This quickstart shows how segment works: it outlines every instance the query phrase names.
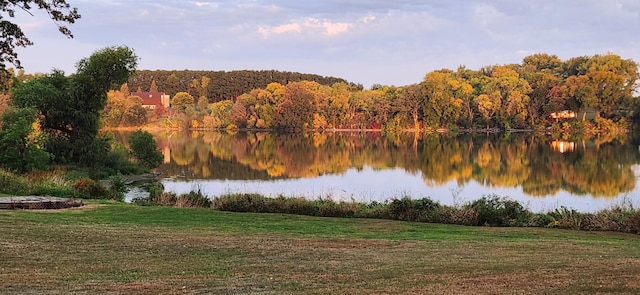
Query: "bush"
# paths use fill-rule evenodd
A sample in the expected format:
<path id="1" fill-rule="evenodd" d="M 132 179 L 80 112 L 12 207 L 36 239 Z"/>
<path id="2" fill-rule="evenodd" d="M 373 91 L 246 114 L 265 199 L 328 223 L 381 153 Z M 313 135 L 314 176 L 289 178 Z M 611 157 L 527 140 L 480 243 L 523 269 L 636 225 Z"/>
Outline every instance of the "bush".
<path id="1" fill-rule="evenodd" d="M 559 209 L 547 213 L 547 216 L 551 217 L 552 221 L 548 225 L 548 227 L 553 228 L 573 229 L 576 230 L 581 229 L 583 220 L 582 219 L 583 214 L 580 213 L 572 209 L 569 209 L 563 206 Z"/>
<path id="2" fill-rule="evenodd" d="M 318 208 L 317 213 L 318 216 L 329 217 L 335 217 L 350 218 L 355 216 L 358 212 L 362 210 L 362 205 L 352 202 L 351 203 L 345 202 L 340 202 L 338 203 L 330 199 L 320 199 L 313 202 L 314 205 Z"/>
<path id="3" fill-rule="evenodd" d="M 625 225 L 624 231 L 637 234 L 640 234 L 640 210 L 635 210 L 629 214 L 628 219 Z"/>
<path id="4" fill-rule="evenodd" d="M 444 206 L 439 210 L 439 214 L 440 222 L 448 224 L 469 225 L 478 225 L 479 216 L 477 212 L 473 209 L 468 207 L 459 208 L 455 207 Z"/>
<path id="5" fill-rule="evenodd" d="M 199 191 L 192 191 L 186 194 L 183 194 L 177 197 L 175 204 L 176 207 L 203 208 L 207 208 L 211 207 L 211 200 L 205 196 Z"/>
<path id="6" fill-rule="evenodd" d="M 524 208 L 521 204 L 515 201 L 493 195 L 489 197 L 485 196 L 469 204 L 468 207 L 474 210 L 478 215 L 478 223 L 475 225 L 500 226 L 523 226 L 529 223 L 530 212 Z"/>
<path id="7" fill-rule="evenodd" d="M 23 195 L 28 194 L 29 188 L 29 183 L 25 179 L 0 169 L 0 192 L 7 194 Z"/>
<path id="8" fill-rule="evenodd" d="M 359 212 L 356 212 L 355 217 L 363 218 L 367 218 L 388 219 L 389 217 L 389 207 L 387 203 L 383 203 L 374 201 L 373 202 L 365 204 L 361 206 Z"/>
<path id="9" fill-rule="evenodd" d="M 84 177 L 76 180 L 73 185 L 73 188 L 83 195 L 83 197 L 94 199 L 100 199 L 108 197 L 109 193 L 106 187 L 94 180 L 89 178 Z"/>
<path id="10" fill-rule="evenodd" d="M 266 212 L 265 209 L 265 197 L 261 195 L 255 194 L 230 194 L 217 197 L 213 200 L 212 207 L 217 210 L 223 211 L 240 212 L 249 212 L 262 213 Z"/>
<path id="11" fill-rule="evenodd" d="M 440 204 L 428 198 L 413 200 L 408 197 L 403 197 L 405 198 L 392 200 L 389 204 L 389 218 L 399 220 L 426 222 L 436 222 L 440 219 L 438 213 L 441 206 Z"/>
<path id="12" fill-rule="evenodd" d="M 108 194 L 109 199 L 119 201 L 124 201 L 125 197 L 125 195 L 128 191 L 129 190 L 125 183 L 124 182 L 121 176 L 117 175 L 112 177 L 111 176 L 110 182 L 111 180 L 111 184 L 108 190 Z"/>
<path id="13" fill-rule="evenodd" d="M 51 155 L 40 148 L 41 143 L 45 138 L 32 126 L 36 122 L 37 114 L 36 110 L 28 108 L 11 108 L 2 115 L 0 124 L 5 128 L 0 130 L 0 166 L 15 172 L 22 173 L 37 169 L 42 169 L 47 168 Z"/>

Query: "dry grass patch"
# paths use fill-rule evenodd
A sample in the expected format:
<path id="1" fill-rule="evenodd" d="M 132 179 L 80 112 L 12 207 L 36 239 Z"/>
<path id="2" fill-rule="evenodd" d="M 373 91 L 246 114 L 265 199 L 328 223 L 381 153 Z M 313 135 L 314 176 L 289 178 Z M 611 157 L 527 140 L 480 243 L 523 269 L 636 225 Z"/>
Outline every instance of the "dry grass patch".
<path id="1" fill-rule="evenodd" d="M 251 214 L 236 214 L 168 208 L 115 207 L 108 204 L 89 211 L 68 211 L 51 214 L 32 212 L 0 213 L 0 294 L 68 293 L 81 294 L 562 294 L 600 293 L 639 294 L 640 252 L 637 236 L 607 233 L 589 233 L 541 229 L 475 228 L 374 220 L 340 219 Z"/>

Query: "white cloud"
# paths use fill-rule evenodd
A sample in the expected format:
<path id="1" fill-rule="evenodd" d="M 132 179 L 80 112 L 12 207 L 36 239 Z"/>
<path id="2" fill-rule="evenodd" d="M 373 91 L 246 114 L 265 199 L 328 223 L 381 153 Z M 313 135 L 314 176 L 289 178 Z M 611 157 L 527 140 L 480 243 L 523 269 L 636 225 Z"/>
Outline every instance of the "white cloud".
<path id="1" fill-rule="evenodd" d="M 333 36 L 338 35 L 347 31 L 352 26 L 350 23 L 342 22 L 333 22 L 326 20 L 321 20 L 314 18 L 309 18 L 305 21 L 304 26 L 305 28 L 322 29 L 323 33 L 328 36 Z"/>
<path id="2" fill-rule="evenodd" d="M 212 9 L 216 9 L 220 8 L 220 3 L 216 2 L 202 2 L 198 1 L 194 3 L 195 6 L 202 9 L 208 8 Z"/>
<path id="3" fill-rule="evenodd" d="M 377 16 L 370 14 L 366 16 L 362 18 L 361 17 L 361 22 L 365 24 L 366 24 L 375 20 Z"/>
<path id="4" fill-rule="evenodd" d="M 265 39 L 273 35 L 294 34 L 302 34 L 309 37 L 314 37 L 319 30 L 324 35 L 330 37 L 346 33 L 352 25 L 351 23 L 343 22 L 332 22 L 328 20 L 322 20 L 310 17 L 300 21 L 271 27 L 263 26 L 258 27 L 258 33 Z"/>

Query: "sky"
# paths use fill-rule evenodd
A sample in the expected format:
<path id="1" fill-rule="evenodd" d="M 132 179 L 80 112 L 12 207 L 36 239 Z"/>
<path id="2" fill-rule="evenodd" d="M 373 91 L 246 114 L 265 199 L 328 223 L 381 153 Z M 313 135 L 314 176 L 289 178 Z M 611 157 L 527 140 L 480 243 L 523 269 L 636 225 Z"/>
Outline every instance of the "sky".
<path id="1" fill-rule="evenodd" d="M 521 63 L 524 57 L 536 53 L 554 54 L 563 60 L 579 56 L 613 53 L 640 63 L 640 0 L 393 0 L 283 0 L 277 1 L 255 0 L 214 1 L 204 0 L 66 0 L 72 6 L 78 8 L 82 18 L 69 27 L 75 37 L 71 40 L 62 35 L 47 15 L 34 10 L 31 15 L 19 10 L 14 21 L 21 26 L 34 45 L 16 50 L 27 74 L 60 69 L 71 75 L 77 61 L 104 47 L 124 45 L 133 49 L 140 59 L 138 70 L 268 70 L 291 71 L 337 77 L 369 87 L 374 84 L 401 86 L 420 82 L 428 72 L 444 68 L 455 70 L 462 65 L 472 69 L 498 64 Z"/>

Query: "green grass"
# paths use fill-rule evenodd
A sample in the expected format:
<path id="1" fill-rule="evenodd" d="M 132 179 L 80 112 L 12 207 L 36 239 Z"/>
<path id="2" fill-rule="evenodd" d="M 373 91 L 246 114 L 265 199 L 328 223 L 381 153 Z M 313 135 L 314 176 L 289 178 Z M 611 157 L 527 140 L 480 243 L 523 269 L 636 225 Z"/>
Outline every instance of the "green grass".
<path id="1" fill-rule="evenodd" d="M 607 232 L 592 232 L 536 228 L 507 228 L 473 227 L 372 219 L 330 218 L 277 214 L 234 213 L 200 209 L 137 206 L 117 203 L 91 201 L 85 208 L 56 211 L 0 211 L 0 294 L 72 293 L 77 294 L 388 294 L 574 294 L 589 293 L 640 294 L 640 241 L 637 235 Z"/>

